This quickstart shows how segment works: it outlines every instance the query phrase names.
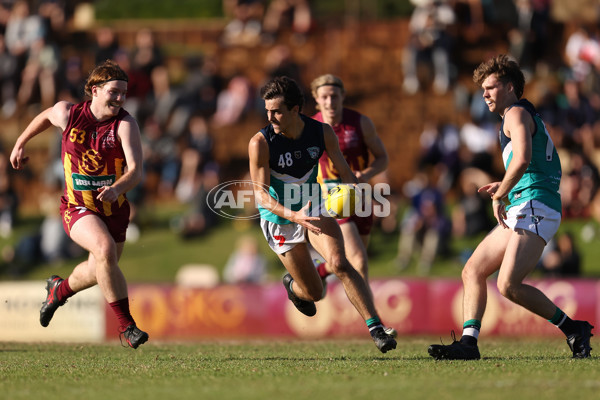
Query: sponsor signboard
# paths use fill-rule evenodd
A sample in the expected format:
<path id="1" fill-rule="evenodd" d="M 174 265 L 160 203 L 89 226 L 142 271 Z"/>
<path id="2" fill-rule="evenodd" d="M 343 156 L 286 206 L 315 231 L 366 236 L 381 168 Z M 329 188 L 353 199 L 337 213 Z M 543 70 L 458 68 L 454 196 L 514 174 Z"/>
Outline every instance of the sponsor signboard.
<path id="1" fill-rule="evenodd" d="M 286 292 L 280 283 L 261 285 L 224 285 L 209 289 L 184 288 L 166 285 L 130 285 L 131 310 L 139 326 L 156 339 L 238 338 L 250 336 L 295 337 L 314 338 L 352 336 L 360 337 L 367 333 L 364 321 L 347 298 L 341 284 L 336 280 L 329 284 L 326 298 L 317 303 L 317 315 L 309 318 L 298 312 L 287 298 Z M 462 325 L 462 283 L 455 279 L 422 280 L 393 278 L 385 280 L 372 280 L 371 285 L 378 311 L 383 322 L 397 329 L 400 334 L 448 334 L 452 329 L 460 333 Z M 500 295 L 492 279 L 488 284 L 487 310 L 482 325 L 482 334 L 511 336 L 524 335 L 560 335 L 560 331 L 545 320 L 510 302 Z M 597 322 L 599 284 L 592 280 L 541 280 L 528 282 L 538 288 L 573 318 Z M 107 307 L 107 334 L 110 338 L 117 331 L 116 319 Z"/>
<path id="2" fill-rule="evenodd" d="M 104 299 L 98 287 L 94 287 L 77 294 L 56 312 L 49 326 L 45 328 L 40 325 L 39 318 L 39 311 L 46 294 L 46 281 L 28 281 L 24 282 L 0 282 L 0 341 L 48 341 L 71 342 L 102 342 L 105 337 L 105 325 Z"/>

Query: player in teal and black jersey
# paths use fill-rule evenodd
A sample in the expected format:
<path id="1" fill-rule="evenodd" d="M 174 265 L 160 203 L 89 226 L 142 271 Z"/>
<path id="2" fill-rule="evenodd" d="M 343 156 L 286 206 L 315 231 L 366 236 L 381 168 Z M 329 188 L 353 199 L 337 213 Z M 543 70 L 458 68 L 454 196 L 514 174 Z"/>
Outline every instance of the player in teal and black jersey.
<path id="1" fill-rule="evenodd" d="M 261 215 L 261 225 L 265 238 L 288 272 L 282 279 L 289 298 L 300 312 L 312 317 L 317 311 L 314 302 L 321 299 L 323 291 L 322 281 L 313 265 L 307 241 L 319 252 L 342 283 L 349 299 L 364 319 L 377 347 L 384 353 L 396 347 L 395 339 L 385 333 L 374 307 L 368 288 L 358 272 L 349 263 L 344 253 L 344 242 L 339 226 L 335 220 L 321 211 L 319 186 L 316 181 L 319 159 L 325 149 L 340 174 L 343 182 L 356 184 L 357 180 L 340 151 L 336 135 L 330 126 L 311 119 L 301 113 L 304 100 L 302 92 L 295 81 L 286 77 L 277 77 L 267 83 L 261 90 L 261 95 L 264 99 L 269 125 L 253 136 L 249 145 L 250 172 Z"/>

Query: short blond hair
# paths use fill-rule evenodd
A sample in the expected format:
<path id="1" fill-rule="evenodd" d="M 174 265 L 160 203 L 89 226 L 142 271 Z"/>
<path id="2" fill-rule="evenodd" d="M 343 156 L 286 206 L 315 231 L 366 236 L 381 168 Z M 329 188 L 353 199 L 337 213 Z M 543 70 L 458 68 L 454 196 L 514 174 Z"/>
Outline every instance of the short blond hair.
<path id="1" fill-rule="evenodd" d="M 317 91 L 320 87 L 329 85 L 339 87 L 344 95 L 345 89 L 342 80 L 338 77 L 331 74 L 324 74 L 314 79 L 311 83 L 311 92 L 314 98 L 318 97 L 317 96 Z"/>

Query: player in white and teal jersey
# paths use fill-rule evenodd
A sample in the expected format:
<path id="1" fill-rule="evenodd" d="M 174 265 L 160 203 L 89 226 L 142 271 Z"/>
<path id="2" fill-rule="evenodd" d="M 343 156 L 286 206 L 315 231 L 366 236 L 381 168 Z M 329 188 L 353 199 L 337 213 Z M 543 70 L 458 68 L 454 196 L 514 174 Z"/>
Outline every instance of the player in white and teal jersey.
<path id="1" fill-rule="evenodd" d="M 282 279 L 289 298 L 297 309 L 309 317 L 317 312 L 314 302 L 322 299 L 323 287 L 322 282 L 313 264 L 307 241 L 325 259 L 341 282 L 349 299 L 363 318 L 378 349 L 384 353 L 397 347 L 394 338 L 386 334 L 377 314 L 368 288 L 361 276 L 351 265 L 345 256 L 343 237 L 338 224 L 332 217 L 311 210 L 314 196 L 320 201 L 320 189 L 316 181 L 319 158 L 325 149 L 340 174 L 343 182 L 350 183 L 358 182 L 340 151 L 338 140 L 331 126 L 308 118 L 301 113 L 304 98 L 296 82 L 288 77 L 277 77 L 268 82 L 261 90 L 261 97 L 264 99 L 269 125 L 251 138 L 249 147 L 250 173 L 257 201 L 260 206 L 261 226 L 266 239 L 289 273 Z M 299 199 L 290 202 L 291 192 L 300 189 Z"/>
<path id="2" fill-rule="evenodd" d="M 561 214 L 562 206 L 559 191 L 561 176 L 561 164 L 555 147 L 544 123 L 532 104 L 527 99 L 521 99 L 506 110 L 508 111 L 513 107 L 521 107 L 529 113 L 535 125 L 534 132 L 532 136 L 531 160 L 522 177 L 508 194 L 508 203 L 506 210 L 531 200 L 537 200 Z M 513 157 L 513 147 L 511 139 L 504 132 L 504 120 L 499 133 L 504 166 L 507 170 Z"/>
<path id="3" fill-rule="evenodd" d="M 497 272 L 497 286 L 500 293 L 511 301 L 544 318 L 558 327 L 565 335 L 574 358 L 585 358 L 590 356 L 590 339 L 593 327 L 589 322 L 572 320 L 536 287 L 523 283 L 524 279 L 534 270 L 546 244 L 557 231 L 561 220 L 561 201 L 559 191 L 561 172 L 560 161 L 551 139 L 542 121 L 531 104 L 525 99 L 519 100 L 523 93 L 525 80 L 518 64 L 505 55 L 499 55 L 479 65 L 475 71 L 472 79 L 484 89 L 483 97 L 490 111 L 496 112 L 503 118 L 500 137 L 503 158 L 506 171 L 502 181 L 490 183 L 480 188 L 480 192 L 487 192 L 492 199 L 493 212 L 498 224 L 477 247 L 463 269 L 462 278 L 464 287 L 463 304 L 463 331 L 461 339 L 449 345 L 431 345 L 428 350 L 429 354 L 436 359 L 479 359 L 478 338 L 487 300 L 487 278 Z"/>

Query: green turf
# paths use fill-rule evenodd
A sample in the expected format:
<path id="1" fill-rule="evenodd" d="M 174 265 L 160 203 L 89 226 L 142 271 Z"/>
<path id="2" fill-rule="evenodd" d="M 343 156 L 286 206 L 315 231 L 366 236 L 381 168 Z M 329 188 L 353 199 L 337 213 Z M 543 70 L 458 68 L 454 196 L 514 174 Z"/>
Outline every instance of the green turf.
<path id="1" fill-rule="evenodd" d="M 554 399 L 595 398 L 600 390 L 599 357 L 573 361 L 563 338 L 514 340 L 488 338 L 482 345 L 482 361 L 435 361 L 426 354 L 427 346 L 438 338 L 400 338 L 398 349 L 385 355 L 378 352 L 370 340 L 285 341 L 269 342 L 265 341 L 180 344 L 149 343 L 136 350 L 122 348 L 114 342 L 105 345 L 0 343 L 0 397 L 11 400 L 45 398 L 125 399 L 275 399 L 432 399 Z"/>

